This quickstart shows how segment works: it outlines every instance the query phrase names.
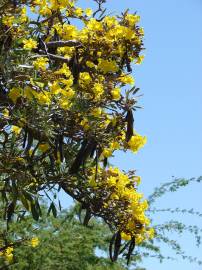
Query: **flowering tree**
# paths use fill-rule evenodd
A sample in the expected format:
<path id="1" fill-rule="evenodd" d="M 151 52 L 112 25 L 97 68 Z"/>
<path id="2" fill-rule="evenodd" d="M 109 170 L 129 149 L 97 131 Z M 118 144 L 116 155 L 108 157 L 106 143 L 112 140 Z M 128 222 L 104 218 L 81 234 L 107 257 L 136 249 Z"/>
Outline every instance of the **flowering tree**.
<path id="1" fill-rule="evenodd" d="M 10 221 L 16 214 L 19 218 L 22 212 L 18 210 L 18 203 L 22 204 L 27 211 L 31 211 L 34 219 L 39 220 L 41 213 L 39 197 L 52 191 L 55 197 L 61 188 L 74 199 L 81 203 L 81 208 L 86 211 L 83 222 L 86 226 L 92 216 L 101 217 L 114 233 L 110 246 L 110 260 L 115 261 L 122 250 L 128 250 L 128 261 L 135 246 L 154 235 L 153 229 L 149 227 L 149 220 L 144 213 L 148 206 L 147 202 L 137 190 L 140 179 L 133 170 L 127 173 L 109 165 L 108 160 L 116 150 L 137 152 L 145 143 L 146 139 L 133 130 L 133 113 L 137 107 L 137 100 L 134 96 L 139 89 L 134 86 L 131 63 L 140 64 L 143 58 L 140 54 L 143 48 L 143 29 L 138 26 L 140 17 L 127 11 L 119 16 L 108 16 L 103 6 L 105 0 L 94 0 L 97 4 L 97 10 L 82 9 L 72 0 L 0 0 L 0 40 L 1 56 L 0 75 L 1 79 L 0 92 L 0 187 L 1 200 L 4 206 L 1 210 L 1 216 L 5 223 L 1 233 L 1 251 L 6 256 L 13 243 L 9 243 L 7 236 Z M 56 216 L 56 205 L 52 201 L 49 210 Z"/>

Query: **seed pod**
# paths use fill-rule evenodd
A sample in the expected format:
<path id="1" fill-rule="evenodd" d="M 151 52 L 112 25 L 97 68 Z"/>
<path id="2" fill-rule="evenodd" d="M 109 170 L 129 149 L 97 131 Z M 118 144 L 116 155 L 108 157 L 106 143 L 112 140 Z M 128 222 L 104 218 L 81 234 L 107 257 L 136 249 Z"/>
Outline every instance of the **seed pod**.
<path id="1" fill-rule="evenodd" d="M 132 254 L 135 247 L 135 238 L 132 238 L 131 242 L 130 243 L 129 249 L 126 257 L 127 261 L 127 265 L 129 265 L 131 257 Z"/>
<path id="2" fill-rule="evenodd" d="M 125 119 L 127 123 L 126 139 L 127 143 L 129 141 L 134 134 L 133 129 L 134 119 L 133 114 L 131 109 L 129 109 L 126 116 L 126 119 Z"/>

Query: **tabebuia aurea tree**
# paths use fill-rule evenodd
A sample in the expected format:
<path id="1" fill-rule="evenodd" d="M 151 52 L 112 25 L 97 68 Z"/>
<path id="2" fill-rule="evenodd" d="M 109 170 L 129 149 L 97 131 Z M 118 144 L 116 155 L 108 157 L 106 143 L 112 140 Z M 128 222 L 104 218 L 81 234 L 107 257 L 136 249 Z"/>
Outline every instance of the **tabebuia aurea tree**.
<path id="1" fill-rule="evenodd" d="M 30 210 L 34 218 L 39 219 L 41 214 L 40 197 L 46 195 L 51 198 L 50 192 L 57 194 L 61 188 L 74 199 L 78 201 L 85 212 L 83 222 L 86 226 L 92 216 L 102 218 L 109 226 L 113 234 L 109 249 L 111 258 L 114 262 L 122 251 L 128 251 L 128 261 L 135 246 L 154 236 L 154 230 L 149 227 L 150 222 L 144 213 L 148 206 L 147 202 L 137 190 L 140 180 L 134 170 L 127 173 L 109 165 L 109 159 L 116 150 L 137 152 L 145 143 L 147 139 L 135 131 L 133 125 L 133 113 L 138 108 L 136 94 L 138 90 L 131 75 L 133 65 L 142 63 L 142 55 L 144 30 L 138 25 L 140 18 L 136 13 L 130 15 L 127 11 L 118 16 L 109 16 L 104 6 L 104 0 L 93 0 L 97 4 L 95 10 L 81 8 L 77 2 L 72 0 L 0 0 L 0 148 L 0 193 L 2 205 L 1 212 L 1 223 L 6 222 L 0 233 L 1 254 L 11 262 L 15 242 L 10 243 L 8 238 L 9 224 L 13 218 L 20 218 Z M 56 205 L 51 201 L 49 210 L 56 216 Z M 23 212 L 19 205 L 24 207 Z"/>

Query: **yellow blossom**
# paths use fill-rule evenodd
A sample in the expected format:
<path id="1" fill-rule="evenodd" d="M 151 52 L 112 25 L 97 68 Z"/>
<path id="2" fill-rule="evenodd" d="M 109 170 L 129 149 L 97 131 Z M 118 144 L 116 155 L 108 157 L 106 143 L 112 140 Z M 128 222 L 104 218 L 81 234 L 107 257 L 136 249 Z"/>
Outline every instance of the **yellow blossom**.
<path id="1" fill-rule="evenodd" d="M 26 14 L 27 12 L 26 7 L 23 7 L 21 11 L 20 22 L 23 23 L 27 21 L 28 19 L 28 18 Z"/>
<path id="2" fill-rule="evenodd" d="M 121 75 L 123 76 L 119 77 L 119 81 L 125 84 L 129 84 L 133 85 L 135 81 L 133 77 L 129 75 Z"/>
<path id="3" fill-rule="evenodd" d="M 91 18 L 87 24 L 87 28 L 90 30 L 95 31 L 101 31 L 103 30 L 103 26 L 101 22 L 98 22 L 95 18 Z"/>
<path id="4" fill-rule="evenodd" d="M 50 88 L 51 94 L 56 95 L 62 92 L 62 88 L 60 87 L 58 82 L 56 81 L 54 82 L 52 83 L 54 84 L 50 84 Z"/>
<path id="5" fill-rule="evenodd" d="M 104 22 L 107 26 L 111 28 L 112 27 L 114 27 L 118 25 L 118 23 L 117 19 L 113 16 L 114 17 L 106 16 L 103 21 L 104 21 Z"/>
<path id="6" fill-rule="evenodd" d="M 8 247 L 8 249 L 7 247 L 4 253 L 4 254 L 6 261 L 8 261 L 10 264 L 13 260 L 13 252 L 12 254 L 13 250 L 13 247 Z"/>
<path id="7" fill-rule="evenodd" d="M 50 96 L 50 92 L 44 91 L 42 92 L 37 94 L 36 97 L 38 99 L 38 103 L 42 105 L 47 104 L 45 105 L 49 105 L 51 102 Z"/>
<path id="8" fill-rule="evenodd" d="M 33 61 L 33 64 L 36 70 L 41 70 L 45 71 L 47 67 L 48 61 L 49 61 L 48 58 L 44 57 L 39 57 L 37 60 Z"/>
<path id="9" fill-rule="evenodd" d="M 42 152 L 46 152 L 50 147 L 49 144 L 45 143 L 41 144 L 39 144 L 39 148 L 38 146 L 39 150 L 41 150 Z"/>
<path id="10" fill-rule="evenodd" d="M 79 80 L 80 84 L 84 84 L 85 85 L 89 84 L 92 80 L 92 79 L 89 73 L 87 72 L 84 72 L 80 73 L 80 79 Z"/>
<path id="11" fill-rule="evenodd" d="M 130 26 L 133 26 L 140 21 L 140 16 L 138 15 L 127 14 L 125 18 L 128 22 Z"/>
<path id="12" fill-rule="evenodd" d="M 62 69 L 61 67 L 59 70 L 55 71 L 55 74 L 60 74 L 58 75 L 63 74 L 67 77 L 70 77 L 71 76 L 71 72 L 69 68 L 66 63 L 63 63 Z"/>
<path id="13" fill-rule="evenodd" d="M 140 65 L 144 59 L 144 55 L 140 55 L 142 56 L 139 56 L 136 62 L 137 65 Z"/>
<path id="14" fill-rule="evenodd" d="M 33 237 L 30 242 L 32 247 L 34 248 L 38 246 L 39 245 L 39 241 L 38 237 Z"/>
<path id="15" fill-rule="evenodd" d="M 102 115 L 102 109 L 100 108 L 97 108 L 93 109 L 91 113 L 94 117 L 98 117 Z"/>
<path id="16" fill-rule="evenodd" d="M 22 129 L 23 128 L 21 128 L 17 126 L 13 125 L 11 129 L 12 131 L 13 132 L 18 135 L 19 135 Z"/>
<path id="17" fill-rule="evenodd" d="M 86 65 L 91 68 L 95 67 L 95 64 L 93 62 L 89 61 L 88 62 L 87 60 Z"/>
<path id="18" fill-rule="evenodd" d="M 97 97 L 99 98 L 104 92 L 104 90 L 103 85 L 99 83 L 95 83 L 92 89 L 93 92 L 96 96 Z"/>
<path id="19" fill-rule="evenodd" d="M 102 157 L 107 158 L 111 156 L 112 154 L 112 150 L 110 149 L 105 148 L 102 153 L 102 155 L 101 153 Z"/>
<path id="20" fill-rule="evenodd" d="M 24 46 L 23 45 L 24 49 L 31 50 L 37 48 L 37 42 L 31 38 L 29 39 L 25 39 L 23 40 Z"/>
<path id="21" fill-rule="evenodd" d="M 76 8 L 74 11 L 75 15 L 79 16 L 78 17 L 82 16 L 83 12 L 82 8 Z"/>
<path id="22" fill-rule="evenodd" d="M 130 241 L 131 240 L 131 236 L 130 235 L 123 232 L 121 234 L 121 238 L 126 241 Z"/>
<path id="23" fill-rule="evenodd" d="M 83 130 L 88 130 L 90 127 L 89 122 L 87 118 L 84 118 L 80 123 L 80 125 L 85 129 Z"/>
<path id="24" fill-rule="evenodd" d="M 146 141 L 147 141 L 145 135 L 143 138 L 141 135 L 137 134 L 134 134 L 136 135 L 132 136 L 128 143 L 129 149 L 136 153 L 137 151 L 145 145 Z"/>
<path id="25" fill-rule="evenodd" d="M 144 28 L 140 27 L 142 28 L 139 28 L 139 34 L 142 36 L 144 36 Z"/>
<path id="26" fill-rule="evenodd" d="M 17 87 L 13 87 L 13 89 L 12 87 L 8 95 L 11 100 L 12 100 L 15 104 L 17 100 L 21 95 L 21 89 Z"/>
<path id="27" fill-rule="evenodd" d="M 88 8 L 84 10 L 86 11 L 85 12 L 88 17 L 90 17 L 92 14 L 92 9 Z"/>
<path id="28" fill-rule="evenodd" d="M 113 88 L 115 89 L 111 90 L 111 94 L 113 99 L 115 100 L 119 100 L 121 96 L 120 92 L 120 88 Z"/>
<path id="29" fill-rule="evenodd" d="M 5 117 L 9 117 L 9 110 L 8 109 L 4 109 L 2 112 L 3 116 Z"/>
<path id="30" fill-rule="evenodd" d="M 2 18 L 2 22 L 3 24 L 9 26 L 7 27 L 11 27 L 13 25 L 15 18 L 14 16 L 3 16 Z"/>
<path id="31" fill-rule="evenodd" d="M 98 69 L 100 69 L 105 74 L 109 72 L 116 72 L 118 71 L 118 67 L 115 61 L 102 59 L 99 59 Z"/>
<path id="32" fill-rule="evenodd" d="M 148 232 L 147 230 L 148 238 L 153 239 L 155 235 L 155 231 L 154 228 L 149 228 Z"/>

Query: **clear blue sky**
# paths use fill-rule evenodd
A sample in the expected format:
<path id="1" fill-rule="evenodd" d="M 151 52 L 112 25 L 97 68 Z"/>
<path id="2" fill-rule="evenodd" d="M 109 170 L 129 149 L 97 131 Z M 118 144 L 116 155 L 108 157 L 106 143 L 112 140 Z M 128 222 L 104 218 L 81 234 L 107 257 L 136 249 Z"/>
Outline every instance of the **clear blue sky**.
<path id="1" fill-rule="evenodd" d="M 172 176 L 188 178 L 202 176 L 202 122 L 202 0 L 126 0 L 122 1 L 108 0 L 108 9 L 116 14 L 128 8 L 133 12 L 137 11 L 141 16 L 141 25 L 145 30 L 145 60 L 142 66 L 138 66 L 134 72 L 136 84 L 144 95 L 140 100 L 140 104 L 145 108 L 136 112 L 135 121 L 135 127 L 138 132 L 148 137 L 148 144 L 137 155 L 118 153 L 113 162 L 123 169 L 137 169 L 137 173 L 142 177 L 142 184 L 140 188 L 146 195 L 150 194 L 155 187 L 164 182 L 170 181 Z M 194 208 L 202 213 L 202 205 L 201 201 L 202 189 L 201 184 L 194 184 L 177 193 L 165 196 L 157 202 L 156 207 L 171 207 Z M 185 270 L 202 270 L 202 266 L 179 261 L 175 262 L 166 262 L 162 264 L 154 260 L 146 260 L 143 266 L 150 270 L 177 270 L 181 268 Z M 198 249 L 194 248 L 193 240 L 188 234 L 180 239 L 186 252 L 202 259 L 202 248 Z M 202 219 L 184 218 L 179 215 L 179 220 L 184 220 L 191 224 L 196 224 L 202 227 Z M 170 218 L 165 214 L 155 215 L 155 223 L 159 223 Z M 78 3 L 85 7 L 92 5 L 92 0 L 82 0 Z M 164 253 L 169 252 L 165 247 Z"/>

